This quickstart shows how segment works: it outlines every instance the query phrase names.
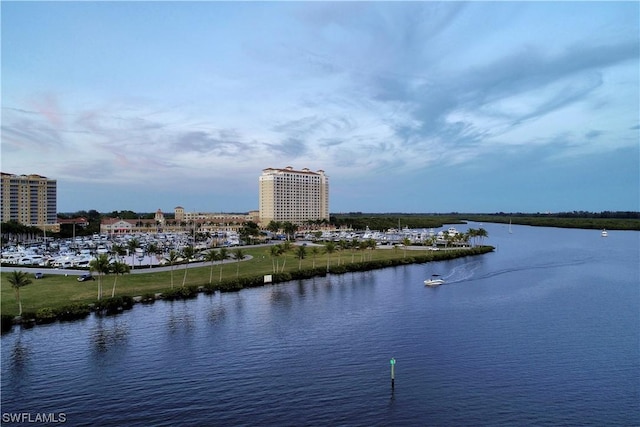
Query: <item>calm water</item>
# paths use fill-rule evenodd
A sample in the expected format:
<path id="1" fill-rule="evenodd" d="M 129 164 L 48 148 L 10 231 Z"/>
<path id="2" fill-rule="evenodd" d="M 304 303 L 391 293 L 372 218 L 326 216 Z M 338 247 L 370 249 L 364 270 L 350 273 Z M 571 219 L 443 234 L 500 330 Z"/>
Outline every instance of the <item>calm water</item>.
<path id="1" fill-rule="evenodd" d="M 113 317 L 90 317 L 84 321 L 18 329 L 2 337 L 2 413 L 64 413 L 68 425 L 132 426 L 329 425 L 363 426 L 418 425 L 640 425 L 640 296 L 639 259 L 640 233 L 610 231 L 608 239 L 593 231 L 514 226 L 512 235 L 504 225 L 483 224 L 497 252 L 483 256 L 290 283 L 229 294 L 206 296 L 187 302 L 159 302 Z M 433 273 L 442 274 L 448 283 L 438 288 L 427 288 L 421 282 Z M 391 389 L 389 358 L 396 357 L 395 388 Z"/>

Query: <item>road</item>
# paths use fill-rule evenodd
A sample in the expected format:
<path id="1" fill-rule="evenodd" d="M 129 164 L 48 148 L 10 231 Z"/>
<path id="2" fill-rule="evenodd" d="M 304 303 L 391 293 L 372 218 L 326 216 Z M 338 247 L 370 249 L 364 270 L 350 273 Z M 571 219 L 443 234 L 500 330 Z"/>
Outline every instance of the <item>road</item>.
<path id="1" fill-rule="evenodd" d="M 30 267 L 17 265 L 15 266 L 2 266 L 0 270 L 1 272 L 22 271 L 33 274 L 40 272 L 46 275 L 54 275 L 77 276 L 88 273 L 86 269 L 66 269 L 35 267 Z M 171 266 L 153 267 L 155 268 L 143 267 L 138 267 L 131 269 L 130 274 L 142 274 L 154 272 L 165 272 L 171 270 Z M 188 268 L 208 267 L 212 266 L 210 262 L 193 262 L 188 264 Z M 226 260 L 221 262 L 219 261 L 214 262 L 214 266 L 223 263 L 225 264 L 238 262 L 235 260 Z M 185 265 L 183 264 L 178 264 L 173 266 L 174 269 L 184 269 Z M 245 258 L 241 261 L 248 261 L 254 257 L 245 254 Z"/>

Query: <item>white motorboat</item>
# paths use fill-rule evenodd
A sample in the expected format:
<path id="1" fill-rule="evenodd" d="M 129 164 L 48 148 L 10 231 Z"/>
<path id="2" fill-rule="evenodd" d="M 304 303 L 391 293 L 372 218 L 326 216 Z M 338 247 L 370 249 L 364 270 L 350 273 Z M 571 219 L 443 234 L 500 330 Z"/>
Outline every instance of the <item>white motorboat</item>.
<path id="1" fill-rule="evenodd" d="M 424 284 L 427 286 L 438 286 L 443 284 L 446 282 L 442 279 L 438 278 L 440 276 L 438 275 L 432 275 L 432 277 L 431 278 L 424 281 Z"/>
<path id="2" fill-rule="evenodd" d="M 601 233 L 602 238 L 603 237 L 607 237 L 608 235 L 608 231 L 607 233 L 606 229 L 603 229 Z"/>

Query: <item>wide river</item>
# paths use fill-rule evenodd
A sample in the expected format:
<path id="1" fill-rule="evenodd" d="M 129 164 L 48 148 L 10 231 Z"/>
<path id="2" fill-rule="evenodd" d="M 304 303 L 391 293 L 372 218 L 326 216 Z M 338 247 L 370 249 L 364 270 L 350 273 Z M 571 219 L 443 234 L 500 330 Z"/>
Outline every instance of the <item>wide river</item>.
<path id="1" fill-rule="evenodd" d="M 1 336 L 1 397 L 2 425 L 18 416 L 27 424 L 44 419 L 79 426 L 423 426 L 533 425 L 620 426 L 640 425 L 640 232 L 610 231 L 606 239 L 597 231 L 513 226 L 512 234 L 504 224 L 469 224 L 486 229 L 496 252 L 476 257 L 326 277 L 210 296 L 200 295 L 196 300 L 138 305 L 125 314 L 19 329 Z M 422 284 L 433 273 L 441 274 L 447 283 L 434 289 Z M 394 387 L 392 389 L 390 359 L 396 358 Z"/>

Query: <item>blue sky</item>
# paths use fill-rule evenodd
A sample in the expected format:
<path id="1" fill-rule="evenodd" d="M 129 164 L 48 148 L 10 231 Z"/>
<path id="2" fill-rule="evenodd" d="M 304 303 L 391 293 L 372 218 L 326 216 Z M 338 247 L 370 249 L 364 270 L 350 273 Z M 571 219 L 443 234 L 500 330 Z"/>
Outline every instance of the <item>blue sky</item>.
<path id="1" fill-rule="evenodd" d="M 330 177 L 330 212 L 515 212 L 640 210 L 639 96 L 640 8 L 638 2 L 182 2 L 3 2 L 2 7 L 2 172 L 38 173 L 58 180 L 58 211 L 66 212 L 84 209 L 152 211 L 183 206 L 189 211 L 247 211 L 258 207 L 258 177 L 265 167 L 323 168 Z"/>

